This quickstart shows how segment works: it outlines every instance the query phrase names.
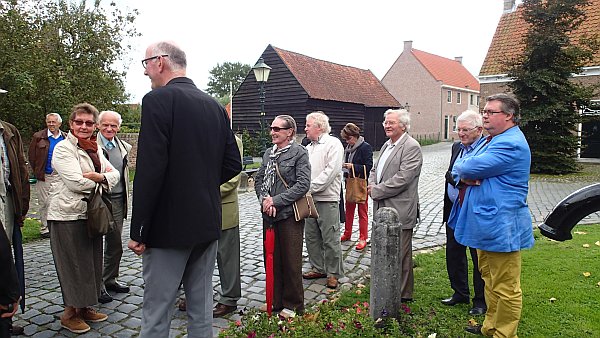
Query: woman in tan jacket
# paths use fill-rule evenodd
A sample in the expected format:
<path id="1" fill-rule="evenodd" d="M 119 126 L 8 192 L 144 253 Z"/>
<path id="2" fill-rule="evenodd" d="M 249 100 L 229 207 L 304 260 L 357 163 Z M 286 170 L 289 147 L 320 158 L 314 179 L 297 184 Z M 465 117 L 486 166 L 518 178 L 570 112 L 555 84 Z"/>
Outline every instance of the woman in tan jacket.
<path id="1" fill-rule="evenodd" d="M 70 131 L 65 139 L 57 144 L 53 152 L 52 166 L 61 178 L 52 184 L 49 194 L 48 220 L 51 237 L 50 242 L 65 307 L 64 312 L 60 320 L 61 326 L 75 333 L 89 332 L 90 328 L 86 322 L 100 322 L 107 319 L 107 315 L 95 311 L 91 306 L 97 304 L 102 284 L 102 236 L 88 238 L 86 222 L 87 216 L 87 204 L 83 199 L 94 189 L 97 183 L 103 184 L 105 188 L 112 188 L 118 181 L 120 175 L 103 155 L 93 136 L 98 117 L 98 110 L 90 104 L 84 103 L 74 107 L 69 119 Z"/>

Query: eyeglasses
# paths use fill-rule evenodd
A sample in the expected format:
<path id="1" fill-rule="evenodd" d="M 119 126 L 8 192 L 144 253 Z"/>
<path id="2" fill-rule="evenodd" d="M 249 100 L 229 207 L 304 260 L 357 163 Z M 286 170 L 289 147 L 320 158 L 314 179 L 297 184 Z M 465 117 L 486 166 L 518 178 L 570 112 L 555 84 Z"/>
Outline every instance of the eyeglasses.
<path id="1" fill-rule="evenodd" d="M 160 55 L 154 56 L 144 59 L 141 61 L 144 69 L 146 69 L 148 61 L 155 59 L 157 59 L 161 57 L 167 57 L 170 55 L 163 54 L 165 55 Z"/>
<path id="2" fill-rule="evenodd" d="M 390 125 L 388 126 L 392 126 L 398 124 L 398 122 L 394 121 L 384 121 L 382 124 L 384 127 Z"/>
<path id="3" fill-rule="evenodd" d="M 73 123 L 77 126 L 82 126 L 84 123 L 87 127 L 91 127 L 95 125 L 95 122 L 91 121 L 76 120 L 72 120 Z"/>
<path id="4" fill-rule="evenodd" d="M 282 130 L 287 130 L 292 128 L 290 127 L 278 127 L 270 126 L 270 130 L 274 131 L 275 132 L 280 132 Z"/>
<path id="5" fill-rule="evenodd" d="M 456 129 L 456 132 L 459 133 L 467 133 L 472 131 L 478 128 L 479 127 L 475 127 L 468 129 L 464 128 L 460 128 Z"/>
<path id="6" fill-rule="evenodd" d="M 502 111 L 497 111 L 485 110 L 481 110 L 480 114 L 483 115 L 492 115 L 500 113 L 505 113 Z"/>

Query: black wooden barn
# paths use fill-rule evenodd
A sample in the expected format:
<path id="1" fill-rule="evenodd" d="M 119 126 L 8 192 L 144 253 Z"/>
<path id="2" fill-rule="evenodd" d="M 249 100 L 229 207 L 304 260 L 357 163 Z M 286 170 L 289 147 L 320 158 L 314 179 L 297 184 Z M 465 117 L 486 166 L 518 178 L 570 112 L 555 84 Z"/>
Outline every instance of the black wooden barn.
<path id="1" fill-rule="evenodd" d="M 265 120 L 267 127 L 277 115 L 286 114 L 293 116 L 298 125 L 297 134 L 304 134 L 305 117 L 308 113 L 320 110 L 329 116 L 333 135 L 339 137 L 340 131 L 348 121 L 354 123 L 364 131 L 365 140 L 378 150 L 386 139 L 382 126 L 383 114 L 387 109 L 400 107 L 399 103 L 385 88 L 370 70 L 365 70 L 324 61 L 274 47 L 269 45 L 261 56 L 266 64 L 273 68 L 265 85 Z M 246 129 L 252 132 L 260 130 L 260 113 L 259 84 L 251 70 L 235 93 L 232 102 L 234 131 L 240 132 Z"/>

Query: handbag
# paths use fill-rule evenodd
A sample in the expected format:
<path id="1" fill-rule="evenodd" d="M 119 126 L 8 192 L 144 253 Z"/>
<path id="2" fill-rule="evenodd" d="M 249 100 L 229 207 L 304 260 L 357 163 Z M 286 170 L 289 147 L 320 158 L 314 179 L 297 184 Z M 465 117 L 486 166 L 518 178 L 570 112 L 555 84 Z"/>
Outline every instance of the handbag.
<path id="1" fill-rule="evenodd" d="M 112 213 L 112 204 L 109 196 L 105 193 L 101 184 L 96 184 L 96 186 L 87 197 L 81 199 L 87 202 L 87 228 L 89 237 L 93 238 L 104 235 L 114 228 L 114 219 Z"/>
<path id="2" fill-rule="evenodd" d="M 293 203 L 294 216 L 296 221 L 300 221 L 306 218 L 318 218 L 319 216 L 311 194 L 308 192 L 299 199 Z M 275 167 L 278 175 L 281 180 L 286 188 L 289 189 L 288 183 L 284 180 L 279 171 L 277 163 L 275 163 Z"/>
<path id="3" fill-rule="evenodd" d="M 365 178 L 356 177 L 354 169 L 354 165 L 352 165 L 352 177 L 346 178 L 346 202 L 355 203 L 361 204 L 366 202 L 367 198 L 367 190 L 366 171 L 366 167 L 367 166 L 363 165 L 364 175 Z"/>

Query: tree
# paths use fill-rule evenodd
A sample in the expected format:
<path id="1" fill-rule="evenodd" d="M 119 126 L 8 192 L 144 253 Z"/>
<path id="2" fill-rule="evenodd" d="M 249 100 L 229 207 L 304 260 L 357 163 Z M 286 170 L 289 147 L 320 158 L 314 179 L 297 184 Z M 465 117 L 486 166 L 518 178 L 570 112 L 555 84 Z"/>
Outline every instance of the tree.
<path id="1" fill-rule="evenodd" d="M 571 75 L 581 73 L 583 66 L 592 59 L 594 54 L 598 51 L 599 43 L 598 35 L 582 36 L 576 41 L 572 41 L 568 35 L 585 20 L 585 9 L 589 4 L 588 0 L 524 0 L 523 17 L 529 28 L 525 41 L 525 49 L 519 60 L 513 62 L 509 69 L 509 76 L 515 79 L 508 85 L 521 103 L 522 129 L 526 136 L 532 152 L 532 162 L 531 171 L 537 173 L 561 174 L 577 171 L 576 153 L 578 145 L 576 130 L 577 124 L 580 120 L 579 109 L 589 103 L 597 86 L 588 86 L 572 81 Z"/>
<path id="2" fill-rule="evenodd" d="M 44 126 L 45 115 L 52 112 L 59 113 L 65 120 L 74 104 L 88 102 L 100 109 L 115 109 L 118 104 L 123 103 L 128 99 L 124 86 L 125 68 L 128 52 L 132 49 L 127 40 L 139 36 L 134 26 L 137 10 L 123 13 L 114 2 L 109 5 L 110 14 L 100 6 L 100 1 L 96 0 L 91 7 L 83 0 L 79 3 L 63 0 L 27 0 L 0 1 L 0 82 L 0 86 L 10 92 L 0 98 L 0 118 L 16 125 L 25 137 Z"/>
<path id="3" fill-rule="evenodd" d="M 229 102 L 230 86 L 230 82 L 234 93 L 244 80 L 250 71 L 252 66 L 236 62 L 235 63 L 229 62 L 225 62 L 222 65 L 217 63 L 217 66 L 210 70 L 210 75 L 208 85 L 207 92 L 212 95 L 223 101 Z"/>

